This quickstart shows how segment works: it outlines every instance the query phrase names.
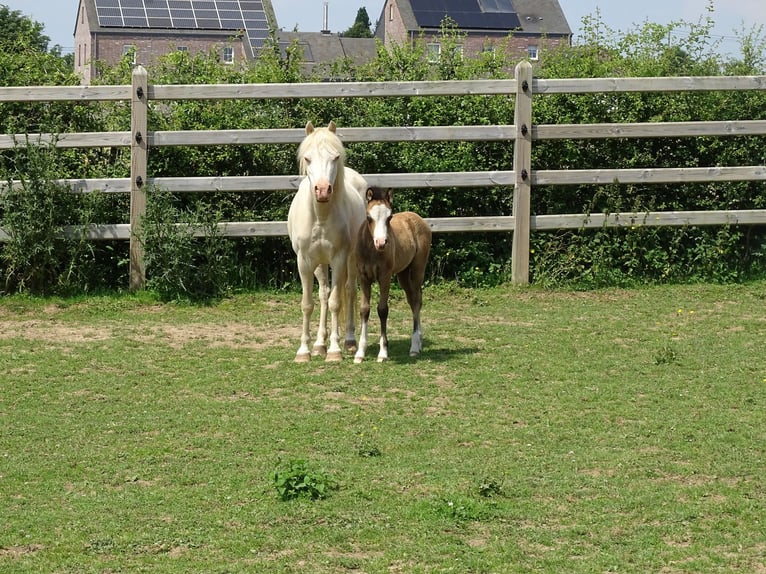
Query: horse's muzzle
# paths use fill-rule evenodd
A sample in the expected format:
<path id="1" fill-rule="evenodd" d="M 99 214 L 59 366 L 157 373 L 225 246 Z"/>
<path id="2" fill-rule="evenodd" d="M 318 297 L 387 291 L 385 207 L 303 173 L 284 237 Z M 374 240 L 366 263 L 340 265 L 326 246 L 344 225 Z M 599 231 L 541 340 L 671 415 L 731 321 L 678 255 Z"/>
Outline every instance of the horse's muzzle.
<path id="1" fill-rule="evenodd" d="M 329 202 L 333 192 L 332 185 L 327 187 L 315 187 L 314 191 L 316 200 L 317 202 L 324 203 Z"/>

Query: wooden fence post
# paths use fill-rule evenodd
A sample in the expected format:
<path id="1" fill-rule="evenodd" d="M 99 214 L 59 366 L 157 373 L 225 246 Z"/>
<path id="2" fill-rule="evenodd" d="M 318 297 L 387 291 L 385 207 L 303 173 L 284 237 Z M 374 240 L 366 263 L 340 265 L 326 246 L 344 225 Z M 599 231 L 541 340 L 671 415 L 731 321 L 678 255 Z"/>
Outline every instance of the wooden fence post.
<path id="1" fill-rule="evenodd" d="M 134 70 L 132 75 L 131 150 L 131 185 L 130 208 L 130 289 L 134 291 L 144 289 L 146 281 L 144 258 L 144 252 L 141 234 L 141 221 L 146 211 L 146 198 L 145 189 L 147 177 L 148 153 L 147 141 L 148 137 L 148 78 L 146 69 L 139 65 Z"/>
<path id="2" fill-rule="evenodd" d="M 515 103 L 515 122 L 516 135 L 514 145 L 514 166 L 515 182 L 513 200 L 513 209 L 514 225 L 512 249 L 512 283 L 519 285 L 529 284 L 530 233 L 531 211 L 531 161 L 532 139 L 532 65 L 525 60 L 516 66 L 515 73 L 517 84 Z"/>

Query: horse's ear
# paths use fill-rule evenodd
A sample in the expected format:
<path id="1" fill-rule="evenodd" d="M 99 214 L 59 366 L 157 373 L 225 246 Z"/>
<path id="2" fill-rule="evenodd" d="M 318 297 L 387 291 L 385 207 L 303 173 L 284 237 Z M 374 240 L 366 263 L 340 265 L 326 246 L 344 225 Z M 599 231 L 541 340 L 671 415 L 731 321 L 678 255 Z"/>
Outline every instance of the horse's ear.
<path id="1" fill-rule="evenodd" d="M 330 132 L 335 133 L 336 131 L 336 126 L 335 122 L 331 120 L 328 126 L 328 128 Z"/>
<path id="2" fill-rule="evenodd" d="M 366 192 L 366 198 L 368 202 L 372 200 L 374 193 L 372 188 L 368 188 Z"/>
<path id="3" fill-rule="evenodd" d="M 393 188 L 388 188 L 385 195 L 386 199 L 389 203 L 392 203 L 393 197 Z"/>
<path id="4" fill-rule="evenodd" d="M 306 135 L 307 135 L 311 134 L 314 130 L 314 127 L 312 122 L 310 121 L 308 121 L 305 127 Z"/>

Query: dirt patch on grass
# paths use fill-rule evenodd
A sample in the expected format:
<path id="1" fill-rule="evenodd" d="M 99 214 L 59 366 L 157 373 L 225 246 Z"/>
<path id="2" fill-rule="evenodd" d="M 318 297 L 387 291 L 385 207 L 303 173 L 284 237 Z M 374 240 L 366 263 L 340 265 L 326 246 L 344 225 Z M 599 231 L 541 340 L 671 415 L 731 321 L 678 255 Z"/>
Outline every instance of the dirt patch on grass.
<path id="1" fill-rule="evenodd" d="M 153 325 L 146 327 L 139 325 L 125 329 L 108 326 L 101 327 L 85 326 L 77 326 L 53 320 L 29 320 L 25 321 L 0 321 L 0 339 L 10 339 L 19 338 L 36 342 L 67 344 L 89 343 L 127 337 L 142 342 L 164 342 L 174 348 L 180 348 L 188 344 L 199 343 L 213 347 L 226 347 L 259 350 L 268 348 L 289 346 L 299 339 L 298 329 L 291 327 L 265 327 L 247 323 L 193 323 L 182 325 Z"/>
<path id="2" fill-rule="evenodd" d="M 0 547 L 0 558 L 19 558 L 31 555 L 36 553 L 43 549 L 43 546 L 39 544 L 31 544 L 27 545 L 4 547 Z"/>
<path id="3" fill-rule="evenodd" d="M 79 343 L 105 340 L 112 337 L 112 330 L 107 328 L 76 327 L 56 321 L 28 320 L 30 321 L 0 321 L 0 339 L 22 338 L 29 340 L 48 342 Z"/>
<path id="4" fill-rule="evenodd" d="M 177 348 L 192 343 L 200 343 L 213 347 L 221 347 L 242 348 L 256 350 L 268 348 L 289 346 L 293 341 L 297 341 L 299 337 L 298 331 L 293 327 L 266 328 L 248 323 L 230 323 L 215 325 L 208 323 L 182 325 L 165 325 L 155 326 L 150 329 L 151 338 L 165 341 L 172 347 Z"/>

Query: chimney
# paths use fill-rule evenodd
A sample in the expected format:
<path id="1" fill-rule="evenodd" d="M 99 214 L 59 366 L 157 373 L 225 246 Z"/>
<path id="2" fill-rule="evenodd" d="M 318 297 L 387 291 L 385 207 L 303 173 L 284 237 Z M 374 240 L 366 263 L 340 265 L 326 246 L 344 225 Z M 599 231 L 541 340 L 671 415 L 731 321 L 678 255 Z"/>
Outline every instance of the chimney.
<path id="1" fill-rule="evenodd" d="M 321 32 L 323 34 L 330 35 L 329 22 L 329 9 L 328 4 L 329 4 L 328 0 L 323 1 L 323 26 Z"/>

